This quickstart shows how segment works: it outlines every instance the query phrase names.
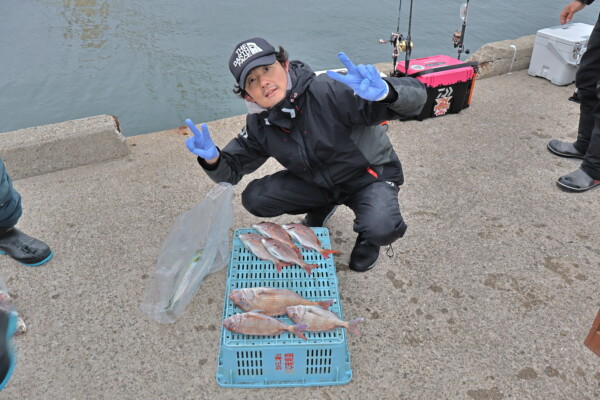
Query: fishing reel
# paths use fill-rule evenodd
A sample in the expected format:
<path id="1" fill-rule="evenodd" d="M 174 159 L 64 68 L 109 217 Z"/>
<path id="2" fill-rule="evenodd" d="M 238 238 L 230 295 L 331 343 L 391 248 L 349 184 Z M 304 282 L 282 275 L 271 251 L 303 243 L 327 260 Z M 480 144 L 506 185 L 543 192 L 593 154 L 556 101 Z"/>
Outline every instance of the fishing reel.
<path id="1" fill-rule="evenodd" d="M 414 48 L 414 43 L 404 38 L 401 33 L 395 32 L 397 33 L 392 33 L 390 39 L 387 41 L 381 39 L 377 42 L 380 44 L 391 43 L 393 47 L 392 60 L 392 69 L 390 72 L 390 76 L 404 76 L 396 68 L 396 64 L 397 64 L 400 53 L 406 53 L 408 59 L 410 58 L 410 54 Z"/>
<path id="2" fill-rule="evenodd" d="M 452 39 L 454 48 L 457 48 L 460 44 L 462 36 L 461 31 L 457 30 L 458 31 L 454 31 Z"/>
<path id="3" fill-rule="evenodd" d="M 470 50 L 464 48 L 464 41 L 465 31 L 467 23 L 469 0 L 467 0 L 465 4 L 464 2 L 461 6 L 459 14 L 460 18 L 462 21 L 462 26 L 460 30 L 456 30 L 453 34 L 452 40 L 453 42 L 454 48 L 458 48 L 458 53 L 457 58 L 460 60 L 461 53 L 470 54 Z"/>
<path id="4" fill-rule="evenodd" d="M 399 33 L 392 33 L 390 39 L 387 41 L 381 39 L 377 42 L 380 44 L 391 43 L 394 48 L 393 56 L 398 56 L 399 53 L 406 52 L 409 47 L 409 42 Z M 414 48 L 414 43 L 410 40 L 410 50 L 412 51 Z"/>
<path id="5" fill-rule="evenodd" d="M 458 48 L 460 45 L 462 50 L 463 42 L 463 37 L 462 32 L 461 30 L 457 30 L 453 32 L 452 40 L 454 48 Z M 470 54 L 470 50 L 465 48 L 464 53 L 466 54 Z"/>
<path id="6" fill-rule="evenodd" d="M 398 22 L 396 32 L 392 32 L 390 39 L 386 41 L 382 39 L 378 41 L 380 44 L 391 43 L 393 48 L 392 59 L 392 70 L 390 73 L 391 76 L 402 76 L 408 72 L 402 73 L 397 68 L 397 64 L 400 53 L 405 53 L 405 68 L 407 72 L 412 51 L 414 48 L 414 44 L 411 39 L 412 12 L 413 8 L 413 0 L 410 0 L 410 7 L 408 23 L 408 32 L 406 37 L 403 37 L 400 33 L 400 20 L 402 4 L 402 0 L 399 1 Z"/>

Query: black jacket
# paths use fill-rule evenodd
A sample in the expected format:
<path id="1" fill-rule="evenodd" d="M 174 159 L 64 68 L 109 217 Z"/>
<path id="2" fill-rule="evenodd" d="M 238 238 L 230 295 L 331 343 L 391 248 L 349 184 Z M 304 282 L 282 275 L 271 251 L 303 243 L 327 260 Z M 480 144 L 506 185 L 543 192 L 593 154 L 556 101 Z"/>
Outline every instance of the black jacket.
<path id="1" fill-rule="evenodd" d="M 354 94 L 351 88 L 330 78 L 325 74 L 316 76 L 310 68 L 298 61 L 291 61 L 289 70 L 292 86 L 281 103 L 266 111 L 247 115 L 246 126 L 220 153 L 218 164 L 207 165 L 202 158 L 197 159 L 214 182 L 238 183 L 244 175 L 253 172 L 270 157 L 277 159 L 281 165 L 302 179 L 336 193 L 353 192 L 378 179 L 391 180 L 401 184 L 403 179 L 400 163 L 385 132 L 386 128 L 378 124 L 388 120 L 408 119 L 419 114 L 426 100 L 425 86 L 414 78 L 384 78 L 397 93 L 397 100 L 390 104 L 367 101 Z M 367 170 L 381 171 L 384 165 L 396 167 L 386 169 L 391 172 L 377 178 Z"/>

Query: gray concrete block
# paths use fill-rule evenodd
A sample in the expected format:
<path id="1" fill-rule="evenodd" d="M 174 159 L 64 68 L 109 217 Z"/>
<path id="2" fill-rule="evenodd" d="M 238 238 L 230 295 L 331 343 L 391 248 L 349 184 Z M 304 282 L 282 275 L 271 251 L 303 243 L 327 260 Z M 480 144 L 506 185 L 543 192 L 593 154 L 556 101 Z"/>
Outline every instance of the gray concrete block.
<path id="1" fill-rule="evenodd" d="M 510 72 L 512 63 L 512 71 L 526 69 L 529 67 L 535 39 L 536 35 L 529 35 L 517 39 L 507 40 L 485 44 L 466 60 L 469 62 L 474 61 L 479 62 L 479 72 L 478 77 L 482 78 L 500 75 Z M 510 45 L 516 46 L 516 55 L 514 50 Z M 515 58 L 513 64 L 513 54 Z"/>
<path id="2" fill-rule="evenodd" d="M 32 127 L 4 133 L 0 133 L 0 156 L 4 161 L 12 179 L 19 179 L 117 158 L 122 157 L 130 153 L 120 129 L 117 118 L 109 115 L 99 115 L 55 124 Z"/>

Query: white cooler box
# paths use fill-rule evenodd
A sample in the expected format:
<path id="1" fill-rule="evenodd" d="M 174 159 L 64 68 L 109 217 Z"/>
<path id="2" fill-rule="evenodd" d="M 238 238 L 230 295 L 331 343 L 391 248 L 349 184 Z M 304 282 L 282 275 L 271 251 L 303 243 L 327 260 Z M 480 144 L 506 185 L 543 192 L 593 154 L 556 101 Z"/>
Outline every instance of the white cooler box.
<path id="1" fill-rule="evenodd" d="M 553 84 L 560 85 L 567 85 L 574 82 L 577 68 L 581 57 L 585 51 L 589 37 L 593 29 L 593 25 L 581 23 L 572 23 L 539 30 L 536 36 L 528 73 L 533 76 L 539 76 L 550 80 Z"/>

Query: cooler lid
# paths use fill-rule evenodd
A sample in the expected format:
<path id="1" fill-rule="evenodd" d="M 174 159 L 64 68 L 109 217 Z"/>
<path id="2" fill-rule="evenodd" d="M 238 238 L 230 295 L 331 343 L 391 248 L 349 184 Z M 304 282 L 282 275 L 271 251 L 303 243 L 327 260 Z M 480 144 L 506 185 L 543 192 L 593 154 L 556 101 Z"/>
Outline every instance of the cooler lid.
<path id="1" fill-rule="evenodd" d="M 537 35 L 546 38 L 570 45 L 577 43 L 586 42 L 591 34 L 593 29 L 593 25 L 581 23 L 572 23 L 538 30 Z"/>

